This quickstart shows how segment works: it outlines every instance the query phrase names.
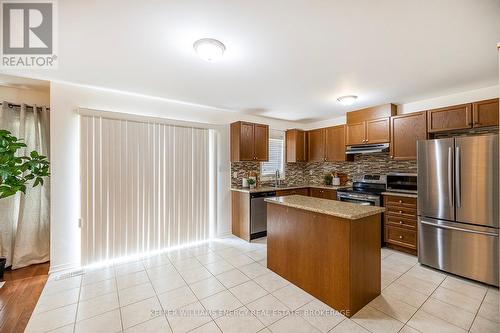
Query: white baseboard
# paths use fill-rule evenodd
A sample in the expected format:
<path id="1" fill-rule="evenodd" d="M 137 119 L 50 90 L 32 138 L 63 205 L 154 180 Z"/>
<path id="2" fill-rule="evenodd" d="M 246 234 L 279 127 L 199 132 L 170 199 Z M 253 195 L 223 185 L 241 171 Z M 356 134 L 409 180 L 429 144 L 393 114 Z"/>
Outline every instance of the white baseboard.
<path id="1" fill-rule="evenodd" d="M 228 232 L 224 232 L 217 234 L 216 238 L 217 237 L 218 238 L 222 238 L 227 237 L 232 235 L 231 231 L 226 231 Z"/>
<path id="2" fill-rule="evenodd" d="M 69 263 L 65 264 L 55 265 L 50 265 L 49 270 L 49 276 L 50 274 L 61 273 L 67 271 L 74 270 L 82 268 L 81 267 L 79 263 Z"/>

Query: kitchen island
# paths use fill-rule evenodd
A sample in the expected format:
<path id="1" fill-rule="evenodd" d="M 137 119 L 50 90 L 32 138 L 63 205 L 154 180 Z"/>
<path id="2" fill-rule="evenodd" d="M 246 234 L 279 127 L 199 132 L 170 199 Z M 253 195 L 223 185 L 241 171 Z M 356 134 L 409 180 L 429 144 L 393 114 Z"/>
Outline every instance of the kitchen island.
<path id="1" fill-rule="evenodd" d="M 299 195 L 267 198 L 267 262 L 268 268 L 348 317 L 353 315 L 364 306 L 380 294 L 381 284 L 381 218 L 380 214 L 385 211 L 383 207 L 366 206 L 338 201 L 315 198 Z"/>

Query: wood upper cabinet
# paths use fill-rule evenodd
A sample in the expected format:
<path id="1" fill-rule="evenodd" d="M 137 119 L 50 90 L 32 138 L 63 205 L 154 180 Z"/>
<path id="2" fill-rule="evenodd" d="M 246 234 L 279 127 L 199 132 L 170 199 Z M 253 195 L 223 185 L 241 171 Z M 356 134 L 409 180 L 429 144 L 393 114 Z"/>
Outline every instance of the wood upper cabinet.
<path id="1" fill-rule="evenodd" d="M 254 124 L 254 148 L 255 160 L 260 161 L 269 161 L 269 126 L 265 125 L 258 124 Z"/>
<path id="2" fill-rule="evenodd" d="M 317 129 L 315 130 L 308 131 L 308 157 L 308 161 L 325 161 L 326 156 L 325 155 L 325 141 L 326 137 L 325 133 L 325 129 Z"/>
<path id="3" fill-rule="evenodd" d="M 463 104 L 454 106 L 430 110 L 429 110 L 427 115 L 428 127 L 428 131 L 430 133 L 443 131 L 463 129 L 471 128 L 472 124 L 472 115 L 471 104 Z"/>
<path id="4" fill-rule="evenodd" d="M 345 125 L 336 126 L 325 128 L 325 139 L 326 161 L 346 161 L 345 146 Z"/>
<path id="5" fill-rule="evenodd" d="M 308 161 L 346 161 L 345 146 L 345 125 L 340 125 L 331 127 L 312 130 L 308 132 Z"/>
<path id="6" fill-rule="evenodd" d="M 230 129 L 231 138 L 230 139 L 231 162 L 244 161 L 268 161 L 269 131 L 269 126 L 267 125 L 257 124 L 239 121 L 231 124 Z"/>
<path id="7" fill-rule="evenodd" d="M 473 118 L 473 127 L 477 128 L 478 127 L 494 126 L 499 125 L 499 98 L 493 99 L 476 102 L 472 104 Z"/>
<path id="8" fill-rule="evenodd" d="M 384 118 L 380 119 L 366 121 L 366 143 L 370 144 L 381 143 L 385 143 L 390 141 L 390 118 Z"/>
<path id="9" fill-rule="evenodd" d="M 366 139 L 365 130 L 365 126 L 366 128 L 365 122 L 362 122 L 358 123 L 346 124 L 347 130 L 347 136 L 346 145 L 353 145 L 364 144 Z"/>
<path id="10" fill-rule="evenodd" d="M 396 114 L 397 107 L 393 104 L 387 104 L 347 113 L 347 126 L 346 145 L 372 144 L 379 143 L 385 143 L 390 141 L 390 117 Z"/>
<path id="11" fill-rule="evenodd" d="M 301 130 L 295 129 L 287 130 L 285 135 L 286 139 L 286 162 L 291 163 L 299 162 L 303 162 L 307 160 L 307 143 L 306 132 Z"/>
<path id="12" fill-rule="evenodd" d="M 427 131 L 426 112 L 414 112 L 416 113 L 405 114 L 391 117 L 391 143 L 390 147 L 391 151 L 390 157 L 396 160 L 413 160 L 417 158 L 417 153 L 416 144 L 417 140 L 423 140 L 427 138 Z"/>

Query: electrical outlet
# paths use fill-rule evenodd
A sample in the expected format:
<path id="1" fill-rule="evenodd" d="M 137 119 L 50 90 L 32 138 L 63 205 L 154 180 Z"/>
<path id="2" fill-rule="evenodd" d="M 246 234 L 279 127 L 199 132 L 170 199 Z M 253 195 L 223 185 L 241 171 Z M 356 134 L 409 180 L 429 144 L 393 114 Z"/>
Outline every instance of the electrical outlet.
<path id="1" fill-rule="evenodd" d="M 310 170 L 309 173 L 311 175 L 313 175 L 313 170 Z"/>
<path id="2" fill-rule="evenodd" d="M 78 221 L 78 227 L 81 228 L 82 228 L 82 218 L 79 218 Z"/>
<path id="3" fill-rule="evenodd" d="M 233 172 L 233 178 L 237 178 L 238 177 L 238 173 L 236 172 L 237 171 Z"/>

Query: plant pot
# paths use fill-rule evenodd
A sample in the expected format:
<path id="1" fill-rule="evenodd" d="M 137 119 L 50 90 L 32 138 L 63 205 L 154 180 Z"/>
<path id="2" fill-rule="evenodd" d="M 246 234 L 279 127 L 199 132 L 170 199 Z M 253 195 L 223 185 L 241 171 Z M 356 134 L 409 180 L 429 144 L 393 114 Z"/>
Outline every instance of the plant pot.
<path id="1" fill-rule="evenodd" d="M 2 258 L 4 257 L 0 258 L 0 280 L 4 280 L 3 279 L 5 268 L 6 262 L 6 258 Z"/>

